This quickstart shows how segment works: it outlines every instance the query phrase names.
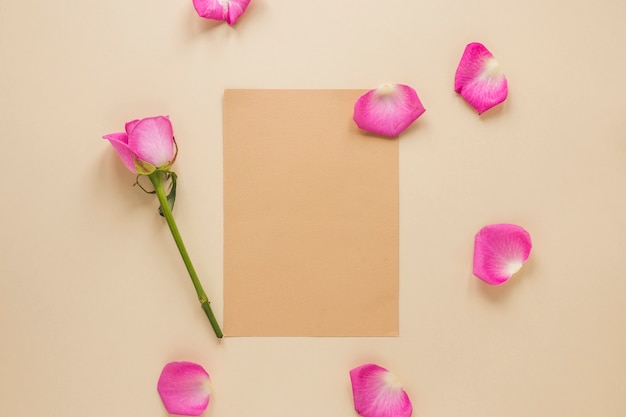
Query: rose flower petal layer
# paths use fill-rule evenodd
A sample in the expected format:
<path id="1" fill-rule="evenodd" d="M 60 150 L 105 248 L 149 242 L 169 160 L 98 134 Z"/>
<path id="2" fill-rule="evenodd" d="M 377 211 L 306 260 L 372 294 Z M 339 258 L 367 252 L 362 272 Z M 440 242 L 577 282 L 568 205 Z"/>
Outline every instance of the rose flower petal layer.
<path id="1" fill-rule="evenodd" d="M 102 136 L 109 141 L 120 157 L 126 167 L 132 172 L 137 173 L 137 166 L 149 166 L 153 168 L 166 168 L 174 162 L 176 155 L 176 146 L 174 140 L 172 124 L 167 116 L 158 116 L 135 120 L 125 123 L 125 132 L 118 132 Z"/>
<path id="2" fill-rule="evenodd" d="M 251 0 L 193 0 L 193 5 L 199 16 L 209 19 L 225 21 L 230 25 L 234 25 L 245 11 Z"/>
<path id="3" fill-rule="evenodd" d="M 409 417 L 412 413 L 412 404 L 407 394 L 393 374 L 386 369 L 374 364 L 365 364 L 351 370 L 350 375 L 352 386 L 354 405 L 356 412 L 363 417 Z"/>
<path id="4" fill-rule="evenodd" d="M 494 224 L 483 227 L 476 235 L 475 240 L 473 270 L 473 274 L 490 285 L 499 285 L 510 279 L 512 275 L 518 271 L 529 257 L 532 247 L 530 234 L 522 227 L 512 224 Z"/>
<path id="5" fill-rule="evenodd" d="M 173 414 L 189 416 L 197 416 L 203 413 L 207 407 L 209 402 L 211 391 L 211 383 L 209 375 L 201 365 L 191 362 L 169 362 L 163 369 L 157 384 L 157 390 L 168 413 Z"/>
<path id="6" fill-rule="evenodd" d="M 396 137 L 409 127 L 425 110 L 416 92 L 412 87 L 401 84 L 385 84 L 378 88 L 371 90 L 359 97 L 355 104 L 353 118 L 358 127 L 371 133 L 389 137 Z"/>
<path id="7" fill-rule="evenodd" d="M 508 87 L 507 80 L 494 56 L 487 49 L 483 44 L 474 42 L 467 45 L 464 52 L 455 74 L 455 84 L 454 89 L 458 93 L 480 114 L 481 114 L 505 100 L 508 94 Z"/>

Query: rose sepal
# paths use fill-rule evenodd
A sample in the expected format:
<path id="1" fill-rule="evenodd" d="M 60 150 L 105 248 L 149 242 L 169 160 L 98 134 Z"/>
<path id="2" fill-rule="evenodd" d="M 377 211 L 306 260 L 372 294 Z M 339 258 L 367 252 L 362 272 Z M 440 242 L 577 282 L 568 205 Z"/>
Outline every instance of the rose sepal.
<path id="1" fill-rule="evenodd" d="M 135 157 L 134 159 L 133 157 L 134 166 L 137 173 L 137 174 L 142 175 L 148 176 L 157 171 L 157 168 L 153 165 L 148 162 L 144 161 L 141 160 Z"/>

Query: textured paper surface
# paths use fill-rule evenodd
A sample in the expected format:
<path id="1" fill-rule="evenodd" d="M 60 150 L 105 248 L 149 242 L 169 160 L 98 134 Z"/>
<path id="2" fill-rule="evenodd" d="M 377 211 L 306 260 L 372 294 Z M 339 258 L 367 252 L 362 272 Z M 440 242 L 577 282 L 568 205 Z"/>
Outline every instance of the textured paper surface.
<path id="1" fill-rule="evenodd" d="M 224 98 L 224 329 L 226 336 L 395 336 L 398 331 L 398 141 L 372 136 L 361 132 L 352 121 L 353 104 L 363 90 L 226 90 Z"/>

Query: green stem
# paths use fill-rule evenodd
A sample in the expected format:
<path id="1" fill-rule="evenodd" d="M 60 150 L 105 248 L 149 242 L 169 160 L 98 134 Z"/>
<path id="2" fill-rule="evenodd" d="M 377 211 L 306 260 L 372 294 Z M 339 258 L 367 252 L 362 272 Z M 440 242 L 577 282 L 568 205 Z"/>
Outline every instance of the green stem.
<path id="1" fill-rule="evenodd" d="M 163 172 L 158 170 L 149 175 L 150 180 L 154 187 L 165 218 L 175 242 L 189 274 L 198 297 L 201 306 L 209 320 L 214 331 L 218 338 L 222 338 L 223 334 L 211 308 L 210 303 L 202 286 L 185 247 L 179 232 L 170 208 L 168 204 L 163 182 Z"/>

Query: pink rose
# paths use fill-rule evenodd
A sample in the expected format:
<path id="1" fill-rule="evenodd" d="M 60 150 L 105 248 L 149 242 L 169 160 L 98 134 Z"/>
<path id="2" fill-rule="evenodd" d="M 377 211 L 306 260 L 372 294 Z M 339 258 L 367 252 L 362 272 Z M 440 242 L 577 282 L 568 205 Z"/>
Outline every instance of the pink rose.
<path id="1" fill-rule="evenodd" d="M 175 160 L 177 148 L 174 140 L 172 124 L 167 116 L 156 116 L 127 122 L 125 126 L 125 132 L 106 134 L 103 138 L 108 139 L 127 168 L 132 172 L 148 176 L 156 170 L 168 170 Z"/>
<path id="2" fill-rule="evenodd" d="M 169 169 L 176 159 L 178 149 L 174 139 L 172 126 L 168 116 L 156 116 L 128 122 L 125 126 L 125 132 L 112 133 L 102 136 L 108 140 L 116 151 L 127 168 L 132 172 L 138 174 L 135 184 L 145 192 L 156 195 L 160 205 L 159 214 L 165 218 L 191 279 L 197 294 L 197 298 L 203 310 L 210 322 L 217 337 L 222 338 L 223 334 L 210 305 L 209 301 L 190 259 L 172 213 L 176 196 L 177 174 Z M 155 190 L 150 191 L 140 184 L 139 179 L 142 175 L 148 177 Z M 164 187 L 169 182 L 169 193 Z"/>

